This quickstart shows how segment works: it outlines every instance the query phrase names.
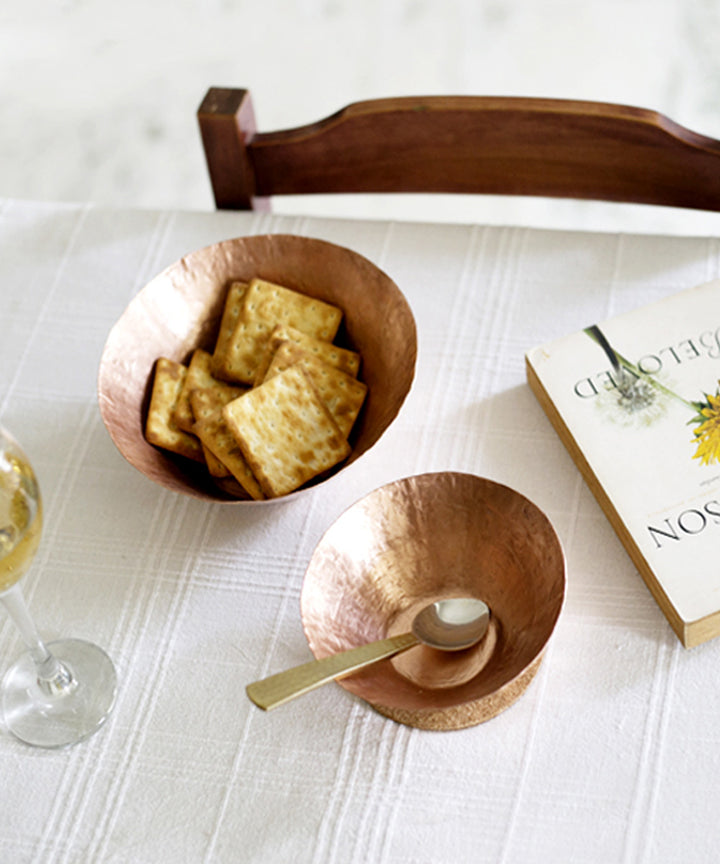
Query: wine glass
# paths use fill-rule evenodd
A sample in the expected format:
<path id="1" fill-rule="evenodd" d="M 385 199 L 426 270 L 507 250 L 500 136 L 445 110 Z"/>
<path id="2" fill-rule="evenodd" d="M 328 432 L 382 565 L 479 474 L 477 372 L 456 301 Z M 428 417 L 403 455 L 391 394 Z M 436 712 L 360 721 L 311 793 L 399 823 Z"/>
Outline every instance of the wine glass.
<path id="1" fill-rule="evenodd" d="M 117 677 L 113 663 L 104 651 L 94 644 L 79 639 L 64 639 L 46 644 L 41 639 L 28 611 L 18 583 L 27 570 L 38 548 L 42 530 L 42 503 L 37 479 L 27 456 L 9 433 L 0 426 L 0 599 L 19 630 L 27 649 L 7 672 L 0 685 L 0 697 L 5 724 L 10 732 L 27 744 L 51 748 L 68 746 L 86 738 L 100 727 L 111 711 L 115 700 Z"/>

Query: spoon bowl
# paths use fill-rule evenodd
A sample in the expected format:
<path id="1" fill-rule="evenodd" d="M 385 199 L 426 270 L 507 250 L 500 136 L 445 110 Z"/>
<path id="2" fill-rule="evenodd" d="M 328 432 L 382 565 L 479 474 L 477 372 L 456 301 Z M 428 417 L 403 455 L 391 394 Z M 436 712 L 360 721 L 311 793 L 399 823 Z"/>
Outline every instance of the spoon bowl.
<path id="1" fill-rule="evenodd" d="M 487 605 L 483 601 L 473 598 L 447 598 L 427 605 L 414 617 L 412 631 L 419 641 L 432 648 L 444 651 L 459 651 L 474 646 L 486 633 L 489 625 L 490 611 Z"/>
<path id="2" fill-rule="evenodd" d="M 436 650 L 454 652 L 469 648 L 478 643 L 488 631 L 490 616 L 489 608 L 483 601 L 473 598 L 450 598 L 428 604 L 414 618 L 411 631 L 342 652 L 289 669 L 248 685 L 246 691 L 249 698 L 261 709 L 270 710 L 337 678 L 343 677 L 377 662 L 394 656 L 422 643 Z"/>

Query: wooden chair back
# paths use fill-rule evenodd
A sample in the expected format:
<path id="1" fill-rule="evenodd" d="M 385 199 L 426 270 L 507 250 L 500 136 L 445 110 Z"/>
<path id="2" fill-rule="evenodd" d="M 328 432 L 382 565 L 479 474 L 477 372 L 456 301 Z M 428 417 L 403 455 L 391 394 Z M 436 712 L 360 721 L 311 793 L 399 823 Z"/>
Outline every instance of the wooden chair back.
<path id="1" fill-rule="evenodd" d="M 657 112 L 623 105 L 555 99 L 446 96 L 388 98 L 355 103 L 320 121 L 292 129 L 270 132 L 257 132 L 249 90 L 210 88 L 197 113 L 216 205 L 220 209 L 266 209 L 272 195 L 335 193 L 429 192 L 537 196 L 653 204 L 720 211 L 720 141 L 690 131 Z"/>

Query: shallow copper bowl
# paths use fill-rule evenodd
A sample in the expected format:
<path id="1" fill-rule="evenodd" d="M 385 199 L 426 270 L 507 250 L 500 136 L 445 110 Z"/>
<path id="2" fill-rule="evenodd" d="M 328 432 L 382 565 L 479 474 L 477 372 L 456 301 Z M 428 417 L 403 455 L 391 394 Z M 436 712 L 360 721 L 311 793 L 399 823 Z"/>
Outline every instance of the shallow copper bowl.
<path id="1" fill-rule="evenodd" d="M 101 359 L 98 378 L 98 396 L 101 415 L 115 445 L 130 464 L 163 487 L 198 498 L 257 507 L 298 496 L 302 490 L 268 502 L 229 497 L 212 480 L 202 467 L 148 445 L 143 434 L 154 364 L 159 355 L 186 363 L 195 347 L 212 350 L 220 321 L 226 288 L 231 281 L 262 277 L 342 307 L 345 318 L 335 342 L 358 350 L 362 356 L 361 378 L 368 386 L 368 396 L 351 435 L 352 454 L 331 476 L 335 476 L 375 445 L 396 416 L 412 385 L 417 351 L 416 327 L 410 307 L 395 283 L 369 260 L 351 250 L 320 240 L 290 235 L 266 235 L 231 239 L 190 253 L 155 277 L 135 297 L 110 332 Z"/>
<path id="2" fill-rule="evenodd" d="M 538 668 L 561 611 L 565 590 L 565 563 L 561 544 L 549 520 L 534 504 L 512 489 L 475 475 L 443 472 L 408 477 L 377 489 L 347 509 L 323 536 L 311 559 L 304 580 L 301 601 L 302 622 L 311 651 L 317 658 L 409 630 L 413 616 L 426 604 L 451 596 L 469 596 L 484 600 L 492 610 L 489 634 L 474 648 L 450 654 L 419 646 L 337 682 L 393 720 L 424 729 L 458 729 L 484 722 L 510 706 L 527 688 Z"/>

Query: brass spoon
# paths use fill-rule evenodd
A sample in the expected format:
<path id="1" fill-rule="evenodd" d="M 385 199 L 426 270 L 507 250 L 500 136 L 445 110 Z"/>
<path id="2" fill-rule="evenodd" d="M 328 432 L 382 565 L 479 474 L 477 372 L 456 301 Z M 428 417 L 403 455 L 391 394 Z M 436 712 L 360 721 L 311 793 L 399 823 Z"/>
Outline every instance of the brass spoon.
<path id="1" fill-rule="evenodd" d="M 247 695 L 261 709 L 270 710 L 337 678 L 342 677 L 381 660 L 391 657 L 421 643 L 442 651 L 459 651 L 475 645 L 487 632 L 490 615 L 487 605 L 482 601 L 471 598 L 453 598 L 434 602 L 423 608 L 414 618 L 411 632 L 371 643 L 298 666 L 250 684 L 246 689 Z"/>

